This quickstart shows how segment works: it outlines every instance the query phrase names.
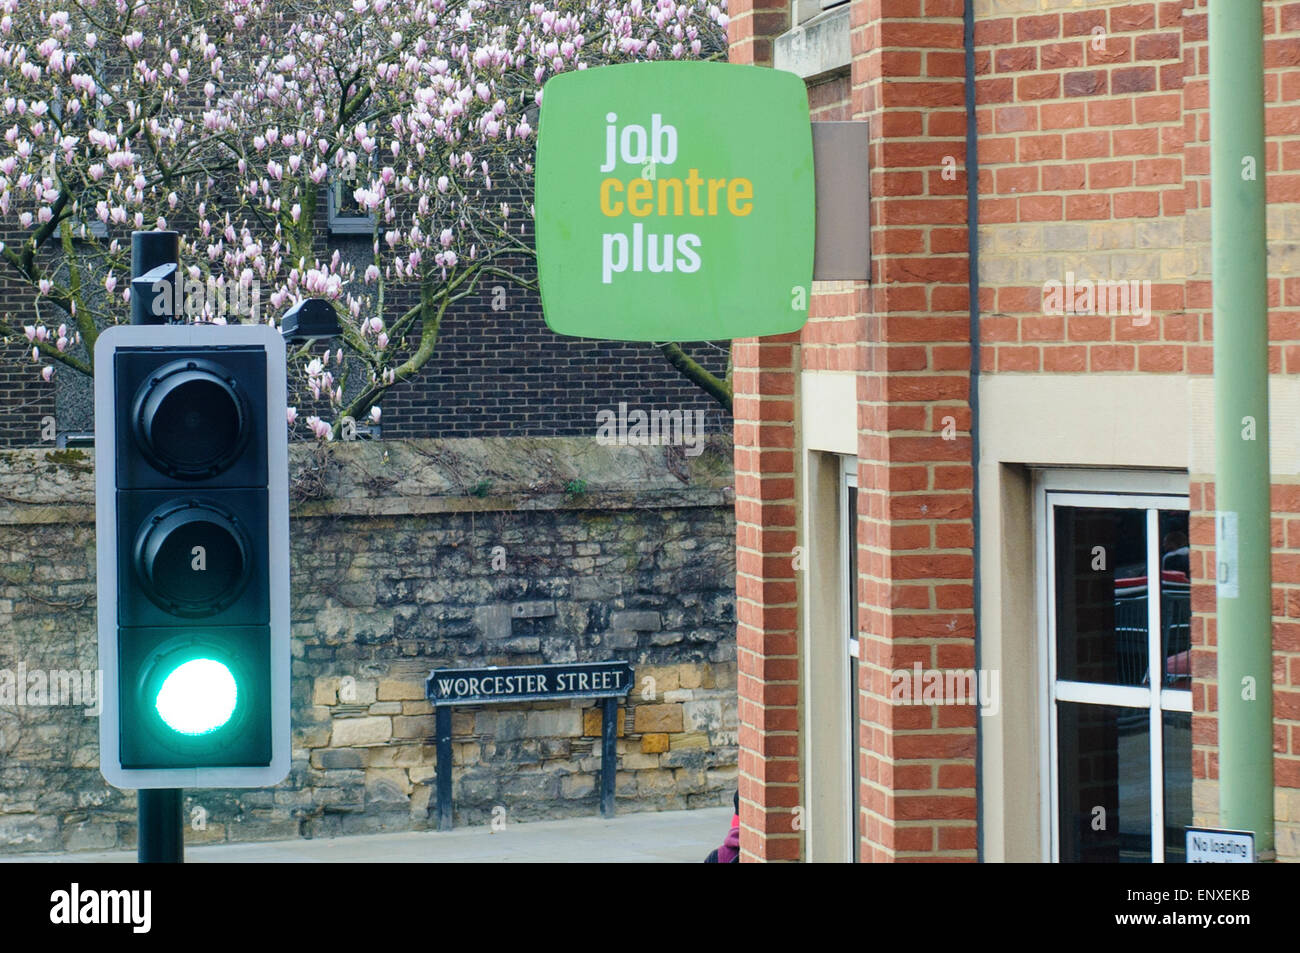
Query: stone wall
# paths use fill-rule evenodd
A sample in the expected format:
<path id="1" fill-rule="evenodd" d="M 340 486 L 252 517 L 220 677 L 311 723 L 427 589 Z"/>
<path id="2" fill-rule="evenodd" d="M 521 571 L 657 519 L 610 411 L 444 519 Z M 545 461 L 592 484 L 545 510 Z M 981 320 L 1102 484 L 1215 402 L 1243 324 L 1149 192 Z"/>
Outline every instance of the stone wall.
<path id="1" fill-rule="evenodd" d="M 523 438 L 368 442 L 291 448 L 292 536 L 293 758 L 289 779 L 272 789 L 187 791 L 190 843 L 431 828 L 435 813 L 434 717 L 422 693 L 430 668 L 625 659 L 635 667 L 636 684 L 619 714 L 617 805 L 621 812 L 728 804 L 736 779 L 734 556 L 730 445 L 716 436 L 701 455 L 690 458 L 674 447 L 602 447 L 584 438 Z M 136 797 L 106 785 L 98 771 L 93 675 L 96 663 L 93 497 L 93 456 L 76 451 L 0 451 L 0 852 L 133 846 Z M 454 708 L 454 783 L 457 825 L 597 814 L 600 713 L 592 702 Z M 71 697 L 69 687 L 85 687 L 87 697 Z"/>

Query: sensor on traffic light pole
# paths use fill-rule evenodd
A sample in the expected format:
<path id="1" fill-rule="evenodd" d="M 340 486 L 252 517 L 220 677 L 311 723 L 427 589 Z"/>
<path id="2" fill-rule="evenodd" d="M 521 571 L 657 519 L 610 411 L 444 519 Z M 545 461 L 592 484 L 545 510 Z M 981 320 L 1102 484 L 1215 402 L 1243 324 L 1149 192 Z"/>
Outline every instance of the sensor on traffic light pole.
<path id="1" fill-rule="evenodd" d="M 100 335 L 95 346 L 98 577 L 100 665 L 105 677 L 100 735 L 101 772 L 115 787 L 137 789 L 271 786 L 286 777 L 289 766 L 289 578 L 285 348 L 273 326 L 156 325 L 114 326 Z"/>

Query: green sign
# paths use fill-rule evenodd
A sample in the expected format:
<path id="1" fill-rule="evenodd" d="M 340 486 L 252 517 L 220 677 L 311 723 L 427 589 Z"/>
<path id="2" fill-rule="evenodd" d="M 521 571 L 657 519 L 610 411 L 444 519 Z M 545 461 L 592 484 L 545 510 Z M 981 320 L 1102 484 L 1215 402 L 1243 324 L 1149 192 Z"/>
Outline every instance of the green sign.
<path id="1" fill-rule="evenodd" d="M 806 87 L 797 75 L 771 69 L 730 64 L 670 61 L 617 65 L 560 74 L 545 84 L 536 161 L 536 244 L 543 311 L 551 330 L 568 335 L 635 341 L 695 341 L 776 334 L 798 330 L 806 321 L 813 264 L 815 212 L 812 142 Z"/>

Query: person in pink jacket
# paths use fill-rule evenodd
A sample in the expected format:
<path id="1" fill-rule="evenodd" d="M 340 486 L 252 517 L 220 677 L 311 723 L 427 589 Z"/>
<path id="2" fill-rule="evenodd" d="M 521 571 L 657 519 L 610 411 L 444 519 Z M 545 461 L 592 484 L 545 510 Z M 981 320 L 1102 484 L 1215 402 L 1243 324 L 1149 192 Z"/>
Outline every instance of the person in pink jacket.
<path id="1" fill-rule="evenodd" d="M 738 863 L 740 854 L 739 845 L 740 822 L 739 815 L 739 799 L 738 790 L 733 797 L 734 811 L 730 828 L 721 846 L 712 850 L 706 859 L 705 863 Z"/>

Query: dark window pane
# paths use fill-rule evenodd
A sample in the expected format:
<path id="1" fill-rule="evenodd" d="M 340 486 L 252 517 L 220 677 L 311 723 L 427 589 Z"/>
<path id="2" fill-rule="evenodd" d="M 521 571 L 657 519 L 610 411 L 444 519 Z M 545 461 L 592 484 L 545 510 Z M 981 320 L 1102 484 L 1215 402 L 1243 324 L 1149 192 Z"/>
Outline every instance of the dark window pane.
<path id="1" fill-rule="evenodd" d="M 1163 667 L 1163 687 L 1187 690 L 1191 689 L 1190 658 L 1190 591 L 1188 525 L 1188 513 L 1184 511 L 1161 511 L 1159 515 L 1161 566 L 1161 627 Z"/>
<path id="2" fill-rule="evenodd" d="M 1063 702 L 1058 703 L 1060 858 L 1061 862 L 1151 862 L 1151 831 L 1149 765 L 1150 724 L 1148 710 L 1142 709 Z"/>
<path id="3" fill-rule="evenodd" d="M 1192 825 L 1191 712 L 1164 711 L 1163 716 L 1163 742 L 1165 857 L 1166 862 L 1185 862 L 1185 828 Z"/>
<path id="4" fill-rule="evenodd" d="M 1146 553 L 1146 514 L 1144 510 L 1058 506 L 1055 510 L 1057 677 L 1063 680 L 1126 685 L 1148 684 L 1148 589 Z"/>

